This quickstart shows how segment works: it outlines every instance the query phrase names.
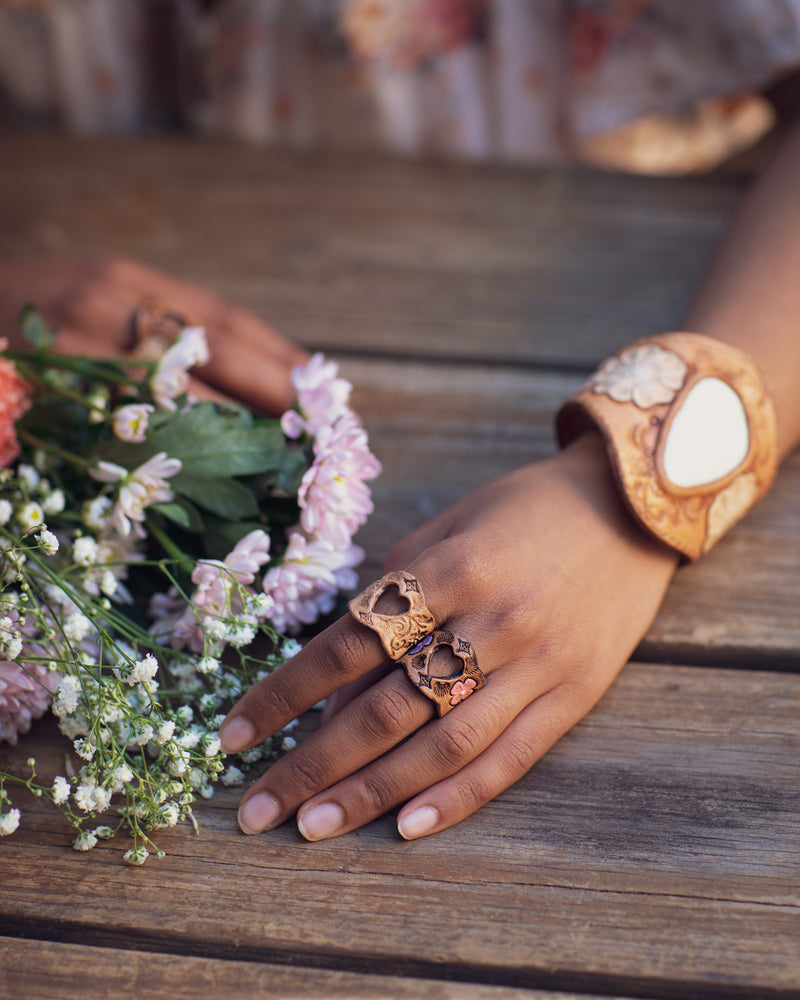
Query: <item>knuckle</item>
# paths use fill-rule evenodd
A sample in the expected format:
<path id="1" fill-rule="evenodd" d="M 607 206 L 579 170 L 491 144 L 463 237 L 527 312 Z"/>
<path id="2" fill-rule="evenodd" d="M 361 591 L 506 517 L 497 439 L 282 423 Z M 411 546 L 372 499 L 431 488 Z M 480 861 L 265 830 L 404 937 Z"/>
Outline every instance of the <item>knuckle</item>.
<path id="1" fill-rule="evenodd" d="M 387 781 L 386 777 L 378 774 L 374 773 L 363 776 L 363 793 L 370 809 L 374 810 L 376 814 L 381 814 L 396 806 L 398 799 L 396 789 L 392 783 Z"/>
<path id="2" fill-rule="evenodd" d="M 415 708 L 413 700 L 414 693 L 410 688 L 408 693 L 398 688 L 387 687 L 382 689 L 373 687 L 364 693 L 360 702 L 361 724 L 369 737 L 380 742 L 406 735 L 413 727 Z"/>
<path id="3" fill-rule="evenodd" d="M 472 724 L 460 719 L 451 723 L 437 734 L 434 744 L 435 750 L 442 762 L 451 770 L 457 769 L 473 759 L 479 753 L 481 746 L 480 734 Z"/>
<path id="4" fill-rule="evenodd" d="M 411 560 L 413 552 L 413 547 L 407 539 L 403 539 L 393 545 L 388 554 L 385 560 L 384 568 L 387 570 L 390 568 L 402 567 L 408 564 Z"/>
<path id="5" fill-rule="evenodd" d="M 540 754 L 538 746 L 530 738 L 516 737 L 508 740 L 505 749 L 506 756 L 509 763 L 509 770 L 514 776 L 513 780 L 527 773 L 536 762 Z"/>
<path id="6" fill-rule="evenodd" d="M 464 531 L 455 538 L 447 539 L 435 554 L 440 566 L 446 567 L 446 588 L 456 600 L 457 607 L 463 605 L 465 601 L 479 601 L 485 603 L 487 593 L 493 593 L 502 586 L 503 580 L 494 553 L 499 550 L 500 544 L 487 534 L 481 537 L 471 531 Z"/>
<path id="7" fill-rule="evenodd" d="M 483 781 L 476 776 L 465 776 L 461 777 L 456 786 L 456 790 L 460 803 L 464 815 L 470 815 L 485 804 L 491 798 L 491 794 Z"/>
<path id="8" fill-rule="evenodd" d="M 327 667 L 337 676 L 350 680 L 359 673 L 359 665 L 364 663 L 369 658 L 369 651 L 367 643 L 367 636 L 363 636 L 351 628 L 347 627 L 334 632 L 328 639 L 325 657 Z"/>
<path id="9" fill-rule="evenodd" d="M 483 547 L 478 544 L 468 531 L 458 536 L 458 546 L 449 554 L 450 564 L 450 571 L 454 578 L 468 582 L 472 582 L 481 578 L 486 573 L 487 563 Z"/>
<path id="10" fill-rule="evenodd" d="M 274 683 L 266 685 L 258 693 L 260 713 L 265 716 L 287 721 L 295 718 L 300 713 L 291 695 L 287 693 L 281 685 Z"/>
<path id="11" fill-rule="evenodd" d="M 297 759 L 285 758 L 288 771 L 288 781 L 309 794 L 313 794 L 327 787 L 329 783 L 327 766 L 323 762 L 308 756 Z"/>

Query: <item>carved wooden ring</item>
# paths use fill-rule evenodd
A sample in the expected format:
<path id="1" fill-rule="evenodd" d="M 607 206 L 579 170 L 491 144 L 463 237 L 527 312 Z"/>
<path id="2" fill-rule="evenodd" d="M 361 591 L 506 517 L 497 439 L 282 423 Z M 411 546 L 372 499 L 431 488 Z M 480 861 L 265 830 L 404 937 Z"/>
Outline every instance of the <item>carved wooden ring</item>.
<path id="1" fill-rule="evenodd" d="M 475 650 L 467 640 L 447 630 L 436 630 L 410 649 L 401 661 L 411 681 L 423 694 L 434 702 L 438 715 L 443 716 L 475 691 L 483 687 L 486 678 L 478 666 Z M 449 647 L 455 656 L 463 662 L 463 670 L 457 676 L 442 678 L 431 675 L 430 670 L 431 662 L 437 650 L 443 646 Z"/>
<path id="2" fill-rule="evenodd" d="M 354 619 L 377 633 L 388 657 L 393 660 L 399 660 L 422 639 L 435 629 L 434 618 L 427 608 L 419 582 L 410 574 L 404 571 L 390 572 L 368 587 L 359 595 L 349 602 L 348 608 Z M 397 588 L 400 597 L 406 599 L 409 605 L 407 610 L 398 614 L 386 614 L 375 611 L 375 607 L 382 595 L 393 586 Z"/>

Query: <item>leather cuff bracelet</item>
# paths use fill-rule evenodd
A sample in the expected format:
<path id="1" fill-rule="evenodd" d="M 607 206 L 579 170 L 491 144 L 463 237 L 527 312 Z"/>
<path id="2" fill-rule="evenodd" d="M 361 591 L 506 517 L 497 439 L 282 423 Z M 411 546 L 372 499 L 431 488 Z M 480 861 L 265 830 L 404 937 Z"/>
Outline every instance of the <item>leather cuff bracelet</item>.
<path id="1" fill-rule="evenodd" d="M 562 448 L 593 424 L 604 435 L 614 471 L 634 517 L 651 533 L 690 560 L 704 553 L 761 498 L 771 483 L 777 467 L 776 413 L 763 374 L 746 353 L 705 335 L 678 332 L 658 335 L 638 341 L 606 360 L 578 393 L 565 402 L 557 416 L 557 437 Z"/>

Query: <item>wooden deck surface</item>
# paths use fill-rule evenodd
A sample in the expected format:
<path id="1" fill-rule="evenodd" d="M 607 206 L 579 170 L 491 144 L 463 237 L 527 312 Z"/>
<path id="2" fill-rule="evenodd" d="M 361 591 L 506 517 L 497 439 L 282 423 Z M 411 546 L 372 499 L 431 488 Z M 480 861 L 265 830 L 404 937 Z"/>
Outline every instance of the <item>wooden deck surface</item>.
<path id="1" fill-rule="evenodd" d="M 221 790 L 200 810 L 201 834 L 182 828 L 164 832 L 165 858 L 133 871 L 119 863 L 124 846 L 113 841 L 84 856 L 72 851 L 61 819 L 36 802 L 26 804 L 26 826 L 0 843 L 0 997 L 294 997 L 547 998 L 800 997 L 800 453 L 788 459 L 771 494 L 708 558 L 680 571 L 644 644 L 602 703 L 521 782 L 456 829 L 415 843 L 399 842 L 391 816 L 337 840 L 307 845 L 290 824 L 261 838 L 243 838 L 234 824 L 238 791 Z M 467 489 L 500 472 L 553 451 L 552 412 L 602 356 L 637 336 L 675 327 L 747 180 L 731 175 L 687 181 L 644 180 L 595 173 L 420 165 L 384 160 L 316 159 L 190 142 L 125 143 L 0 138 L 0 254 L 49 249 L 127 254 L 235 298 L 296 340 L 339 357 L 385 471 L 375 488 L 377 512 L 361 536 L 368 553 L 363 579 L 373 578 L 392 542 Z M 65 749 L 52 725 L 44 724 L 9 757 L 58 761 Z"/>

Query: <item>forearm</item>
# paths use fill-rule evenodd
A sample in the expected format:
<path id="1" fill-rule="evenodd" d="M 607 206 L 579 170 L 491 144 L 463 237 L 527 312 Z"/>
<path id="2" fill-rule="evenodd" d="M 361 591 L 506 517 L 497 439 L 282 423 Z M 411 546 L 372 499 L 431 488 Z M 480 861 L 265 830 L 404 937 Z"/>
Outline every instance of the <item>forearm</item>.
<path id="1" fill-rule="evenodd" d="M 746 198 L 722 246 L 683 323 L 686 330 L 706 334 L 745 350 L 762 368 L 773 390 L 778 416 L 779 453 L 782 458 L 800 441 L 800 394 L 797 383 L 800 372 L 800 126 L 795 126 L 774 160 Z"/>

